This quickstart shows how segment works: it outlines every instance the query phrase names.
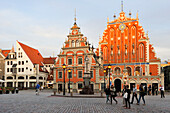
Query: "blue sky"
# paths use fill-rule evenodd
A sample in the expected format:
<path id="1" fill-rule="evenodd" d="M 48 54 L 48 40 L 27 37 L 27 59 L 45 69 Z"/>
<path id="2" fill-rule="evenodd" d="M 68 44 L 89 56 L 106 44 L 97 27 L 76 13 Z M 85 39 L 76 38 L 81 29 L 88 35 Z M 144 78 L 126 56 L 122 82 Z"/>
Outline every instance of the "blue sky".
<path id="1" fill-rule="evenodd" d="M 0 0 L 0 48 L 5 49 L 10 49 L 14 45 L 15 47 L 16 40 L 39 50 L 44 57 L 51 56 L 59 54 L 60 49 L 62 46 L 69 32 L 69 30 L 72 26 L 74 22 L 75 8 L 77 13 L 77 23 L 80 27 L 82 32 L 95 47 L 98 47 L 99 36 L 102 36 L 103 32 L 106 28 L 107 24 L 107 16 L 110 20 L 114 20 L 113 19 L 114 12 L 118 18 L 118 16 L 121 10 L 121 0 Z M 170 17 L 169 13 L 170 9 L 170 0 L 124 0 L 124 11 L 127 17 L 130 10 L 132 14 L 132 17 L 136 17 L 137 10 L 139 13 L 139 22 L 143 27 L 145 32 L 149 31 L 150 43 L 155 47 L 156 55 L 163 60 L 170 59 L 170 21 L 169 23 Z"/>

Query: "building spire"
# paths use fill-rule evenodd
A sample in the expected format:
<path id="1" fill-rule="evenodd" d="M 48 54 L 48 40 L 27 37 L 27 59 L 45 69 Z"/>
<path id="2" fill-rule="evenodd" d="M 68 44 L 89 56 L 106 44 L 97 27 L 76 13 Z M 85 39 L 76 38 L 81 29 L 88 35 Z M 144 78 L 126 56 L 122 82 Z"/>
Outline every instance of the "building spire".
<path id="1" fill-rule="evenodd" d="M 75 11 L 75 18 L 74 19 L 75 23 L 73 24 L 76 24 L 76 8 Z"/>
<path id="2" fill-rule="evenodd" d="M 138 21 L 138 12 L 137 10 L 136 18 Z"/>
<path id="3" fill-rule="evenodd" d="M 123 0 L 121 2 L 121 10 L 123 13 Z"/>

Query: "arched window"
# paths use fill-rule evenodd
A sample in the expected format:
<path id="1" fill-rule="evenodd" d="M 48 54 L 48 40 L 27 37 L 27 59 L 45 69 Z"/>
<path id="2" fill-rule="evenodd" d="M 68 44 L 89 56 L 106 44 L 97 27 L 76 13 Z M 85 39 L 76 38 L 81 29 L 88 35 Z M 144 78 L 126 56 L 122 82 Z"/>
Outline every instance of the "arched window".
<path id="1" fill-rule="evenodd" d="M 10 76 L 8 77 L 6 78 L 8 79 L 12 79 L 14 78 Z"/>
<path id="2" fill-rule="evenodd" d="M 30 79 L 36 79 L 36 77 L 35 76 L 31 76 Z"/>
<path id="3" fill-rule="evenodd" d="M 108 52 L 106 45 L 103 49 L 103 56 L 104 60 L 107 60 Z"/>
<path id="4" fill-rule="evenodd" d="M 144 44 L 142 42 L 139 46 L 139 58 L 142 59 L 144 58 Z"/>
<path id="5" fill-rule="evenodd" d="M 130 67 L 126 67 L 128 74 L 128 76 L 131 76 L 132 75 L 131 70 L 131 68 Z"/>
<path id="6" fill-rule="evenodd" d="M 114 72 L 116 75 L 120 75 L 121 73 L 121 71 L 119 67 L 116 67 Z"/>
<path id="7" fill-rule="evenodd" d="M 75 44 L 73 39 L 72 41 L 71 44 L 72 42 L 72 47 L 75 47 Z"/>
<path id="8" fill-rule="evenodd" d="M 135 69 L 135 75 L 138 76 L 142 76 L 142 68 L 139 66 L 138 65 Z"/>
<path id="9" fill-rule="evenodd" d="M 79 42 L 80 41 L 76 40 L 76 47 L 79 47 Z"/>
<path id="10" fill-rule="evenodd" d="M 7 61 L 7 65 L 9 65 L 9 61 Z"/>
<path id="11" fill-rule="evenodd" d="M 39 77 L 40 80 L 43 80 L 43 77 Z"/>
<path id="12" fill-rule="evenodd" d="M 23 76 L 19 76 L 18 79 L 24 79 L 24 77 Z"/>

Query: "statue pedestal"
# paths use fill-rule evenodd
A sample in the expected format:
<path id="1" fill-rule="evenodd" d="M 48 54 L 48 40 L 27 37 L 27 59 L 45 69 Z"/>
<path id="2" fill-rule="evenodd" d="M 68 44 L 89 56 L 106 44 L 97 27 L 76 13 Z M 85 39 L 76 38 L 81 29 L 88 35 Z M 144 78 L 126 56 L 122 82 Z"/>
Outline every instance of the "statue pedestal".
<path id="1" fill-rule="evenodd" d="M 84 76 L 83 78 L 84 82 L 84 88 L 83 88 L 81 92 L 80 90 L 80 94 L 94 94 L 94 93 L 91 88 L 90 83 L 90 78 L 91 80 L 90 73 L 84 73 L 85 78 Z"/>

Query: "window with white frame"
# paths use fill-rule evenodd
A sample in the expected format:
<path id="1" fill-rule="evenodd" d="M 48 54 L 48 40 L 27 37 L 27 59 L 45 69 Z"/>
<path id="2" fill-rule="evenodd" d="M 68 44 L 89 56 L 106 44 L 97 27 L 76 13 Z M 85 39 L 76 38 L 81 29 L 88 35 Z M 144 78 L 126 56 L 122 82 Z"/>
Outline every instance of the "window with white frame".
<path id="1" fill-rule="evenodd" d="M 62 72 L 58 72 L 58 78 L 62 78 Z"/>
<path id="2" fill-rule="evenodd" d="M 78 78 L 82 78 L 82 71 L 78 71 Z"/>
<path id="3" fill-rule="evenodd" d="M 78 64 L 82 64 L 82 57 L 79 57 L 78 60 Z"/>
<path id="4" fill-rule="evenodd" d="M 72 65 L 72 58 L 68 58 L 68 65 Z"/>

